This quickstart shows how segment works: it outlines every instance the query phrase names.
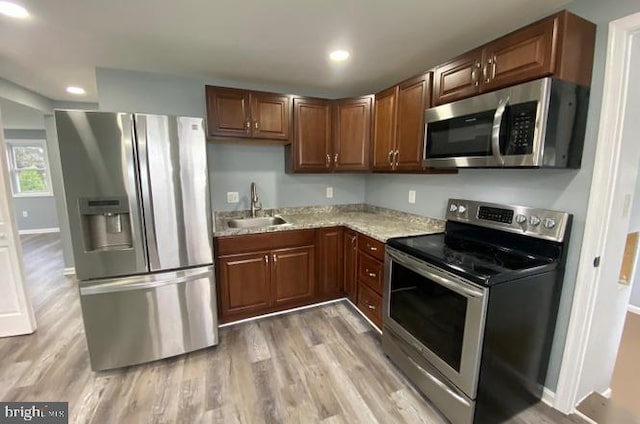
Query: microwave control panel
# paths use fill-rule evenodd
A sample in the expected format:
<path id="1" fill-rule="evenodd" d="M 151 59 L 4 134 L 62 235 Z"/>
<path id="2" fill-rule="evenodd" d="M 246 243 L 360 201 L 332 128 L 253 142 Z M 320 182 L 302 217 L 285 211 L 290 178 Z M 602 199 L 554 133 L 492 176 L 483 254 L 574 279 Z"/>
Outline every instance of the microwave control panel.
<path id="1" fill-rule="evenodd" d="M 533 144 L 536 121 L 537 102 L 535 101 L 512 105 L 508 108 L 509 118 L 508 139 L 505 154 L 510 155 L 531 154 L 533 150 Z"/>

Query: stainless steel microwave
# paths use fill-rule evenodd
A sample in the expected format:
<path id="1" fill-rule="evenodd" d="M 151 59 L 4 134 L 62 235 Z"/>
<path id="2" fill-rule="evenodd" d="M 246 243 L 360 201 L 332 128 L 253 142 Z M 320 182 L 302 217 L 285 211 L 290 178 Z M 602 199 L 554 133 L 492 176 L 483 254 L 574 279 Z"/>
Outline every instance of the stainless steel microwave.
<path id="1" fill-rule="evenodd" d="M 489 167 L 493 168 L 514 167 L 541 168 L 580 168 L 585 134 L 589 94 L 589 88 L 548 77 L 432 108 L 425 111 L 425 136 L 423 165 L 427 167 L 466 168 Z"/>

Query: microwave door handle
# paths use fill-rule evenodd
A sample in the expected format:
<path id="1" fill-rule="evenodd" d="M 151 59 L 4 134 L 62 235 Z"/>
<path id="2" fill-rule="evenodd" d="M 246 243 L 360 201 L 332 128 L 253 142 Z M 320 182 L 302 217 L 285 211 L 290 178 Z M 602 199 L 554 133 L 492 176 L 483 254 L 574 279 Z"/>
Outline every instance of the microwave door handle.
<path id="1" fill-rule="evenodd" d="M 505 112 L 509 102 L 509 96 L 505 99 L 501 99 L 495 112 L 493 121 L 491 142 L 492 154 L 494 158 L 499 166 L 504 166 L 504 160 L 501 154 L 500 149 L 500 132 Z"/>

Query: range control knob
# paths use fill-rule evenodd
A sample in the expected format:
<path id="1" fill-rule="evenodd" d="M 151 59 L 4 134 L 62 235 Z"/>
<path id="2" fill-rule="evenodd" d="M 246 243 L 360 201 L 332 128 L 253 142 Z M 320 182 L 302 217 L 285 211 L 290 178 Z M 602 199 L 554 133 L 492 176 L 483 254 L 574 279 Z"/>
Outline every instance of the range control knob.
<path id="1" fill-rule="evenodd" d="M 457 205 L 452 203 L 449 207 L 449 211 L 452 212 L 456 212 L 458 210 L 458 206 Z"/>
<path id="2" fill-rule="evenodd" d="M 540 224 L 540 218 L 534 215 L 529 218 L 529 222 L 532 226 L 536 226 Z"/>
<path id="3" fill-rule="evenodd" d="M 467 209 L 465 205 L 460 204 L 458 208 L 458 213 L 461 214 L 465 213 Z"/>
<path id="4" fill-rule="evenodd" d="M 546 218 L 544 221 L 544 227 L 548 229 L 551 229 L 555 227 L 556 226 L 556 222 L 554 219 L 550 218 Z"/>
<path id="5" fill-rule="evenodd" d="M 518 224 L 522 224 L 527 222 L 527 217 L 525 215 L 519 214 L 518 214 L 515 219 Z"/>

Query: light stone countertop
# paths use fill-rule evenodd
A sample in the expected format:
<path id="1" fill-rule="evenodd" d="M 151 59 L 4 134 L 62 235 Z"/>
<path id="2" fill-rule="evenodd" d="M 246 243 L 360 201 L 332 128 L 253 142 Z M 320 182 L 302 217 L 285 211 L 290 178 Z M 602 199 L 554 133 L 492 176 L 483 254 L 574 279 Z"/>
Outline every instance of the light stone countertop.
<path id="1" fill-rule="evenodd" d="M 214 237 L 221 237 L 282 231 L 339 226 L 344 226 L 383 242 L 390 238 L 405 236 L 435 233 L 444 231 L 444 221 L 436 219 L 368 205 L 361 204 L 357 205 L 343 205 L 316 207 L 290 208 L 267 210 L 257 216 L 279 216 L 286 220 L 288 224 L 277 226 L 250 228 L 229 228 L 226 223 L 229 218 L 247 217 L 247 211 L 237 212 L 216 212 Z"/>

